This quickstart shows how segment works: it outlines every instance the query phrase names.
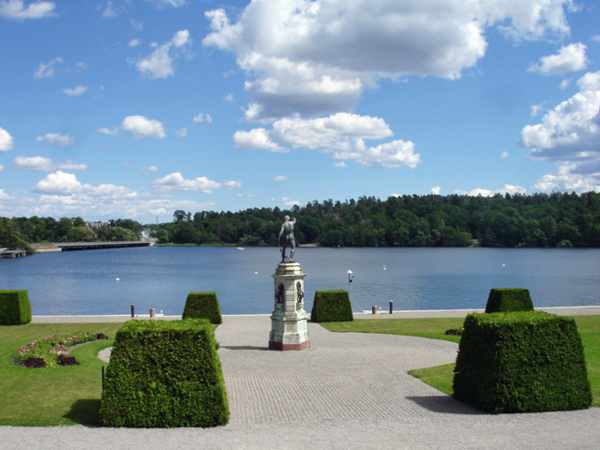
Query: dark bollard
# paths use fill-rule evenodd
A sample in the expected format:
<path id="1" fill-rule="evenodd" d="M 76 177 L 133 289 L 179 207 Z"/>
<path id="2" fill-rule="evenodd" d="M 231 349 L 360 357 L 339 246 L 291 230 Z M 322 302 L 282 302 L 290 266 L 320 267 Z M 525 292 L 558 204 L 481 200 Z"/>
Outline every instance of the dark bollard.
<path id="1" fill-rule="evenodd" d="M 391 299 L 389 302 L 389 313 L 392 314 L 393 312 L 393 303 L 394 303 Z"/>
<path id="2" fill-rule="evenodd" d="M 377 305 L 373 305 L 372 308 L 372 314 L 377 314 L 378 310 Z"/>
<path id="3" fill-rule="evenodd" d="M 131 317 L 134 318 L 135 316 L 135 306 L 133 303 L 130 305 L 131 309 Z"/>
<path id="4" fill-rule="evenodd" d="M 155 316 L 155 308 L 150 308 L 150 318 L 154 318 Z"/>

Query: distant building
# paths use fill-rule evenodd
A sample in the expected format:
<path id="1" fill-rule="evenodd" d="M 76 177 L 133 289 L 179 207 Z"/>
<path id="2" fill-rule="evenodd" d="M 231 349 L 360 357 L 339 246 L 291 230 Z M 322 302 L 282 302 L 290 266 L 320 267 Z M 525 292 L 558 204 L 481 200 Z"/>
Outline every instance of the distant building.
<path id="1" fill-rule="evenodd" d="M 95 222 L 89 222 L 89 221 L 85 224 L 90 228 L 95 229 L 99 229 L 103 227 L 108 227 L 111 225 L 107 222 L 103 222 L 99 221 Z"/>

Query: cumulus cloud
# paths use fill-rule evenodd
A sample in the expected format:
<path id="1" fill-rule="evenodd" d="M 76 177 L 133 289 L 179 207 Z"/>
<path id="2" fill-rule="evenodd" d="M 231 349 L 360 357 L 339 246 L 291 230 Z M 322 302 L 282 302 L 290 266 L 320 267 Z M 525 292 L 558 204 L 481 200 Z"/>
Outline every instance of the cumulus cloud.
<path id="1" fill-rule="evenodd" d="M 499 156 L 503 159 L 505 159 L 509 157 L 509 152 L 505 151 Z"/>
<path id="2" fill-rule="evenodd" d="M 132 133 L 135 139 L 152 138 L 162 139 L 166 136 L 163 125 L 160 121 L 149 119 L 143 116 L 137 115 L 125 117 L 122 123 L 120 129 Z"/>
<path id="3" fill-rule="evenodd" d="M 238 181 L 227 181 L 223 182 L 223 186 L 224 186 L 229 190 L 236 190 L 241 189 L 242 185 L 242 183 Z"/>
<path id="4" fill-rule="evenodd" d="M 0 127 L 0 152 L 7 151 L 13 149 L 13 139 L 9 132 L 4 129 Z"/>
<path id="5" fill-rule="evenodd" d="M 431 189 L 431 193 L 435 195 L 440 195 L 441 189 L 441 187 L 440 186 L 436 186 L 432 188 Z"/>
<path id="6" fill-rule="evenodd" d="M 57 170 L 87 170 L 87 166 L 84 164 L 76 164 L 69 160 L 57 163 L 53 163 L 51 159 L 38 156 L 31 157 L 19 156 L 13 160 L 14 167 L 19 169 L 42 172 L 49 172 Z"/>
<path id="7" fill-rule="evenodd" d="M 71 136 L 67 133 L 68 134 L 63 135 L 59 133 L 47 133 L 46 135 L 37 137 L 35 141 L 39 143 L 46 142 L 53 144 L 57 144 L 62 147 L 73 145 L 75 142 L 75 138 Z"/>
<path id="8" fill-rule="evenodd" d="M 135 47 L 139 45 L 141 45 L 141 40 L 137 38 L 134 38 L 130 40 L 128 45 L 131 47 Z"/>
<path id="9" fill-rule="evenodd" d="M 197 123 L 202 122 L 212 123 L 212 117 L 208 114 L 200 113 L 193 117 L 193 123 Z"/>
<path id="10" fill-rule="evenodd" d="M 180 129 L 174 132 L 176 136 L 180 137 L 184 137 L 188 135 L 187 134 L 188 131 L 185 127 Z"/>
<path id="11" fill-rule="evenodd" d="M 77 86 L 74 88 L 66 88 L 62 90 L 63 93 L 70 96 L 78 96 L 82 94 L 87 91 L 88 87 L 86 86 Z"/>
<path id="12" fill-rule="evenodd" d="M 0 172 L 4 170 L 4 166 L 2 165 L 0 165 Z"/>
<path id="13" fill-rule="evenodd" d="M 380 140 L 394 135 L 383 119 L 346 113 L 338 113 L 330 116 L 316 119 L 284 118 L 273 123 L 272 129 L 258 128 L 248 131 L 239 131 L 234 134 L 234 143 L 244 149 L 260 149 L 275 152 L 286 152 L 300 148 L 317 151 L 328 154 L 338 161 L 354 161 L 361 165 L 373 167 L 396 167 L 405 166 L 413 168 L 421 162 L 420 155 L 414 153 L 414 143 L 400 140 L 393 141 L 369 148 L 364 140 Z"/>
<path id="14" fill-rule="evenodd" d="M 23 0 L 5 0 L 0 2 L 0 16 L 13 20 L 22 21 L 29 19 L 41 19 L 45 18 L 56 17 L 57 15 L 54 11 L 56 6 L 54 2 L 38 1 L 31 3 L 25 7 Z"/>
<path id="15" fill-rule="evenodd" d="M 204 13 L 213 31 L 202 40 L 204 45 L 235 53 L 238 66 L 249 75 L 245 87 L 252 101 L 259 104 L 261 108 L 249 108 L 245 117 L 249 120 L 272 120 L 291 115 L 312 116 L 351 109 L 367 87 L 375 87 L 379 78 L 397 78 L 403 75 L 431 75 L 452 79 L 458 78 L 484 56 L 487 46 L 484 33 L 488 27 L 498 27 L 506 35 L 516 39 L 538 39 L 548 35 L 561 36 L 568 33 L 564 7 L 572 4 L 570 0 L 475 1 L 437 0 L 433 3 L 416 0 L 350 0 L 343 2 L 328 0 L 301 0 L 277 2 L 269 0 L 252 0 L 234 24 L 222 8 Z"/>
<path id="16" fill-rule="evenodd" d="M 532 72 L 537 72 L 543 75 L 563 75 L 569 72 L 581 71 L 585 69 L 588 61 L 586 55 L 586 51 L 587 47 L 581 43 L 576 43 L 562 47 L 557 54 L 542 57 L 539 64 L 530 66 L 528 70 Z"/>
<path id="17" fill-rule="evenodd" d="M 276 177 L 272 180 L 275 182 L 284 182 L 291 181 L 291 178 L 287 176 L 281 175 Z"/>
<path id="18" fill-rule="evenodd" d="M 565 161 L 594 159 L 600 157 L 600 72 L 587 74 L 579 80 L 578 84 L 582 90 L 569 99 L 563 102 L 545 114 L 540 124 L 528 125 L 522 129 L 520 142 L 525 147 L 532 148 L 531 157 L 544 160 Z"/>
<path id="19" fill-rule="evenodd" d="M 599 189 L 600 183 L 600 72 L 591 72 L 586 74 L 576 82 L 581 91 L 547 112 L 539 124 L 525 126 L 521 132 L 520 145 L 531 149 L 530 158 L 556 162 L 557 169 L 555 173 L 546 175 L 536 183 L 535 188 L 543 191 L 562 190 L 571 190 L 582 192 Z"/>
<path id="20" fill-rule="evenodd" d="M 184 178 L 180 172 L 174 172 L 162 178 L 154 180 L 152 183 L 153 188 L 157 191 L 167 192 L 174 191 L 198 191 L 210 194 L 215 190 L 220 189 L 223 184 L 215 181 L 210 180 L 206 177 L 198 177 L 192 180 Z M 233 182 L 226 182 L 231 183 L 226 186 L 229 188 Z"/>
<path id="21" fill-rule="evenodd" d="M 164 44 L 156 48 L 150 55 L 135 62 L 136 67 L 143 75 L 153 79 L 161 78 L 163 79 L 174 75 L 175 71 L 173 65 L 173 60 L 181 56 L 189 57 L 192 40 L 188 30 L 182 30 L 175 33 L 172 39 Z"/>

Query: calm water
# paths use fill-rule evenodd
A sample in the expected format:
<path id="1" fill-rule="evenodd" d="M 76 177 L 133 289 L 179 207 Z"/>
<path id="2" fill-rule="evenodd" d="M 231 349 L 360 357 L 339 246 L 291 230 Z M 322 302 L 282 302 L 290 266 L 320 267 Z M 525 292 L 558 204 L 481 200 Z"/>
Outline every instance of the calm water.
<path id="1" fill-rule="evenodd" d="M 277 248 L 248 248 L 241 252 L 233 248 L 147 247 L 135 248 L 52 253 L 11 260 L 0 260 L 0 289 L 28 289 L 34 315 L 130 314 L 130 303 L 136 304 L 136 312 L 147 314 L 151 307 L 168 315 L 182 314 L 188 291 L 216 291 L 224 314 L 268 314 L 273 310 L 273 280 L 271 276 L 279 260 Z M 295 254 L 305 273 L 306 309 L 311 311 L 315 290 L 348 289 L 347 271 L 351 269 L 356 277 L 351 286 L 351 298 L 354 311 L 369 310 L 374 303 L 386 310 L 391 299 L 396 310 L 484 308 L 491 287 L 521 287 L 530 289 L 535 306 L 577 306 L 600 305 L 600 250 L 542 249 L 377 249 L 365 248 L 353 249 L 299 248 Z"/>

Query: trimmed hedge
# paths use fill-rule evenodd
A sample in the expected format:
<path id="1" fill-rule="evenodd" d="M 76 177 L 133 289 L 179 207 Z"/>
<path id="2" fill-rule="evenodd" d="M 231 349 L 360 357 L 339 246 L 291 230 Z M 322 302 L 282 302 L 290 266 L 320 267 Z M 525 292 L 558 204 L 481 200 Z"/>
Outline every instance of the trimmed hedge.
<path id="1" fill-rule="evenodd" d="M 489 412 L 501 413 L 555 411 L 582 409 L 591 406 L 592 398 L 585 362 L 582 343 L 574 320 L 542 312 L 529 311 L 523 312 L 480 314 L 471 314 L 467 316 L 457 358 L 453 387 L 455 398 Z"/>
<path id="2" fill-rule="evenodd" d="M 0 290 L 0 325 L 18 325 L 30 323 L 32 318 L 32 312 L 27 290 Z"/>
<path id="3" fill-rule="evenodd" d="M 518 311 L 530 311 L 535 309 L 528 289 L 516 288 L 492 288 L 489 294 L 485 312 L 488 313 Z"/>
<path id="4" fill-rule="evenodd" d="M 213 324 L 222 324 L 222 319 L 219 301 L 215 292 L 189 292 L 184 309 L 182 319 L 201 319 L 206 318 Z"/>
<path id="5" fill-rule="evenodd" d="M 313 306 L 311 313 L 311 320 L 314 322 L 336 322 L 353 321 L 353 314 L 350 299 L 347 291 L 343 290 L 331 290 L 329 291 L 316 291 L 315 294 Z"/>
<path id="6" fill-rule="evenodd" d="M 224 425 L 228 422 L 229 414 L 226 390 L 212 326 L 207 320 L 188 319 L 183 321 L 132 320 L 128 322 L 117 332 L 110 363 L 107 369 L 103 388 L 100 415 L 104 425 L 115 427 L 167 428 L 172 427 L 208 427 Z"/>

